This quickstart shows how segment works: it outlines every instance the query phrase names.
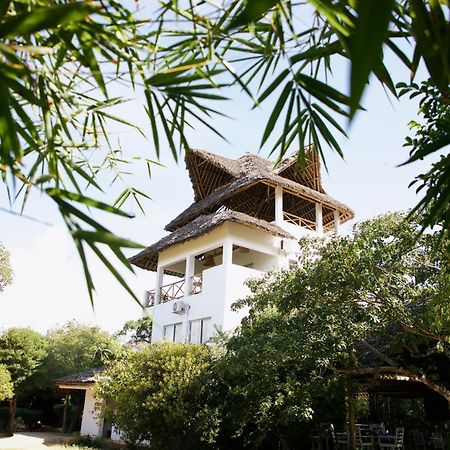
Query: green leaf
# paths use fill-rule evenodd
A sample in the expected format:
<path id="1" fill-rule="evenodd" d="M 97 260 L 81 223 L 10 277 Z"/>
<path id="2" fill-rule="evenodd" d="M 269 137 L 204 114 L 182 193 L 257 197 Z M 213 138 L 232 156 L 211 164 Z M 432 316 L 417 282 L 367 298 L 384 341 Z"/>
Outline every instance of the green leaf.
<path id="1" fill-rule="evenodd" d="M 78 230 L 72 233 L 72 235 L 75 238 L 89 242 L 97 242 L 105 244 L 111 247 L 118 247 L 135 248 L 137 249 L 145 247 L 143 245 L 136 243 L 127 239 L 121 238 L 117 236 L 110 232 L 101 230 L 97 231 Z"/>
<path id="2" fill-rule="evenodd" d="M 226 28 L 228 30 L 242 26 L 246 25 L 259 19 L 278 3 L 278 0 L 248 0 L 241 12 L 237 16 L 232 19 Z"/>
<path id="3" fill-rule="evenodd" d="M 0 38 L 11 38 L 31 34 L 46 29 L 52 29 L 67 24 L 81 21 L 97 10 L 93 5 L 83 1 L 46 7 L 36 8 L 30 12 L 9 17 L 0 24 Z"/>
<path id="4" fill-rule="evenodd" d="M 355 8 L 358 14 L 356 26 L 349 39 L 349 44 L 351 55 L 350 98 L 350 118 L 353 117 L 358 109 L 364 89 L 368 81 L 371 72 L 382 63 L 382 47 L 388 36 L 388 27 L 392 17 L 392 11 L 395 5 L 395 0 L 358 0 Z"/>

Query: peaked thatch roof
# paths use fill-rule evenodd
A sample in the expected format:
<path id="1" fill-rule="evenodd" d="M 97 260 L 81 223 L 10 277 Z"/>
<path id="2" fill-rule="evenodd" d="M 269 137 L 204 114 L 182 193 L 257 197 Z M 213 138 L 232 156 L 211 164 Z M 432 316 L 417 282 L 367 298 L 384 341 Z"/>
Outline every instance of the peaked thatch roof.
<path id="1" fill-rule="evenodd" d="M 195 202 L 203 199 L 218 188 L 229 182 L 234 178 L 265 173 L 272 173 L 324 193 L 321 183 L 319 158 L 313 148 L 309 147 L 305 152 L 305 166 L 301 166 L 297 153 L 284 158 L 276 167 L 274 163 L 254 154 L 248 153 L 237 159 L 233 159 L 198 149 L 190 149 L 186 151 L 185 160 L 194 191 Z"/>
<path id="2" fill-rule="evenodd" d="M 54 384 L 58 385 L 69 385 L 90 384 L 95 383 L 97 374 L 101 373 L 105 370 L 105 366 L 101 366 L 96 368 L 80 372 L 62 377 L 54 380 Z"/>
<path id="3" fill-rule="evenodd" d="M 294 239 L 294 237 L 278 226 L 255 218 L 242 213 L 230 210 L 226 210 L 207 215 L 201 215 L 191 222 L 175 231 L 128 260 L 133 264 L 141 268 L 148 270 L 156 271 L 158 262 L 158 254 L 170 246 L 183 243 L 187 241 L 201 236 L 211 231 L 226 222 L 239 223 L 254 228 L 265 231 L 275 236 L 281 237 L 289 239 Z"/>
<path id="4" fill-rule="evenodd" d="M 186 154 L 186 162 L 195 192 L 196 201 L 166 226 L 166 230 L 173 231 L 191 221 L 199 215 L 211 213 L 224 207 L 239 211 L 269 222 L 274 221 L 274 186 L 282 186 L 285 191 L 284 211 L 313 223 L 315 222 L 315 201 L 324 205 L 324 226 L 326 230 L 333 227 L 334 217 L 333 211 L 338 209 L 341 223 L 351 219 L 355 215 L 351 209 L 324 193 L 320 178 L 320 167 L 317 156 L 311 151 L 306 155 L 308 162 L 304 171 L 295 167 L 298 163 L 297 155 L 293 155 L 283 160 L 275 170 L 272 163 L 256 155 L 247 154 L 236 160 L 229 159 L 200 150 L 189 150 Z"/>

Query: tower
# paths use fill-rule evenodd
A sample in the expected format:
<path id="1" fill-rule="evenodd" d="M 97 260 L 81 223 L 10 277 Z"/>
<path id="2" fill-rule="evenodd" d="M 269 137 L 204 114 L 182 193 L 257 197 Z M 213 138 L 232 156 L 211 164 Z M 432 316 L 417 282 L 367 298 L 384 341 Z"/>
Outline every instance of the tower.
<path id="1" fill-rule="evenodd" d="M 300 169 L 297 154 L 286 158 L 275 167 L 272 162 L 253 154 L 247 154 L 235 160 L 200 150 L 187 150 L 186 164 L 193 186 L 195 201 L 164 228 L 171 233 L 130 259 L 131 263 L 141 268 L 156 272 L 156 289 L 147 292 L 146 306 L 153 317 L 152 342 L 164 339 L 175 342 L 205 343 L 218 328 L 228 331 L 238 326 L 246 310 L 232 311 L 231 306 L 235 301 L 248 295 L 249 290 L 245 283 L 248 279 L 258 277 L 273 269 L 286 268 L 296 261 L 296 254 L 299 250 L 297 242 L 300 236 L 338 233 L 340 224 L 354 217 L 351 209 L 327 195 L 321 186 L 320 163 L 314 151 L 307 151 L 304 164 Z"/>

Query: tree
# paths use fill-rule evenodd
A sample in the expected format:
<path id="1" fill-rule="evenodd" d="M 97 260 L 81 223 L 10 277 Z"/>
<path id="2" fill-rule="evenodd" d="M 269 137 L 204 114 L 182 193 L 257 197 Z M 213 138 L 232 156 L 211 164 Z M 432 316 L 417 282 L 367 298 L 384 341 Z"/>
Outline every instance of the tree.
<path id="1" fill-rule="evenodd" d="M 131 160 L 109 140 L 108 129 L 112 122 L 133 126 L 125 118 L 113 115 L 113 108 L 125 99 L 111 96 L 117 84 L 128 84 L 133 95 L 135 86 L 141 85 L 153 143 L 158 157 L 161 146 L 167 144 L 175 159 L 189 144 L 185 131 L 200 123 L 216 132 L 214 116 L 222 114 L 215 103 L 225 101 L 224 88 L 234 86 L 241 88 L 256 106 L 271 98 L 277 99 L 262 134 L 261 147 L 277 134 L 271 153 L 276 152 L 279 160 L 292 145 L 300 148 L 300 162 L 304 162 L 304 147 L 311 142 L 324 160 L 327 146 L 343 155 L 334 133 L 345 135 L 344 125 L 356 114 L 368 79 L 372 73 L 395 97 L 398 91 L 382 56 L 388 48 L 414 76 L 421 59 L 446 103 L 449 97 L 449 32 L 445 3 L 430 0 L 336 1 L 309 0 L 306 4 L 294 4 L 288 0 L 225 0 L 220 3 L 164 2 L 156 14 L 148 16 L 142 11 L 135 12 L 117 0 L 69 1 L 5 1 L 0 11 L 0 32 L 2 61 L 0 127 L 0 169 L 3 173 L 2 182 L 12 191 L 21 186 L 15 198 L 26 201 L 30 190 L 40 189 L 55 202 L 73 238 L 81 259 L 91 300 L 94 283 L 87 264 L 86 250 L 93 251 L 134 298 L 138 301 L 99 244 L 105 244 L 127 268 L 132 269 L 121 250 L 127 247 L 139 247 L 136 243 L 117 237 L 91 216 L 86 207 L 126 216 L 121 209 L 129 198 L 138 202 L 147 195 L 140 189 L 127 185 L 115 202 L 100 202 L 87 195 L 87 187 L 99 194 L 108 182 L 102 174 L 112 170 L 114 180 L 126 181 L 125 171 L 119 168 Z M 333 70 L 342 59 L 351 62 L 350 91 L 333 86 Z M 436 181 L 438 188 L 448 176 L 449 167 L 445 160 L 442 169 L 445 176 Z M 440 221 L 439 211 L 430 208 L 431 222 Z M 413 45 L 410 53 L 403 49 L 409 41 Z M 145 157 L 142 161 L 150 167 L 154 162 Z M 181 24 L 174 29 L 174 20 Z"/>
<path id="2" fill-rule="evenodd" d="M 414 133 L 413 137 L 407 137 L 405 145 L 410 151 L 410 157 L 407 164 L 423 158 L 450 144 L 450 103 L 439 92 L 431 79 L 419 85 L 415 84 L 409 85 L 401 85 L 400 95 L 408 95 L 412 98 L 420 97 L 419 114 L 426 122 L 411 121 L 410 126 Z M 442 229 L 442 235 L 447 235 L 447 240 L 450 232 L 450 179 L 448 171 L 450 164 L 450 154 L 442 155 L 439 160 L 435 162 L 427 173 L 419 175 L 412 184 L 417 186 L 417 192 L 425 190 L 425 196 L 414 209 L 413 213 L 417 212 L 425 216 L 424 227 L 439 225 Z"/>
<path id="3" fill-rule="evenodd" d="M 126 336 L 128 340 L 128 344 L 132 346 L 137 346 L 140 344 L 151 344 L 152 326 L 152 317 L 145 317 L 140 319 L 134 320 L 130 320 L 125 323 L 123 327 L 116 335 L 120 337 Z"/>
<path id="4" fill-rule="evenodd" d="M 8 429 L 10 433 L 14 433 L 15 421 L 15 412 L 17 399 L 26 387 L 27 380 L 38 370 L 44 359 L 47 353 L 46 346 L 46 341 L 44 337 L 38 333 L 30 329 L 24 328 L 10 328 L 0 334 L 0 364 L 4 365 L 10 374 L 12 383 L 14 390 L 14 397 L 9 399 L 9 418 Z"/>
<path id="5" fill-rule="evenodd" d="M 428 232 L 417 239 L 421 218 L 405 221 L 406 215 L 398 213 L 381 216 L 356 226 L 353 236 L 329 239 L 304 240 L 298 269 L 267 275 L 264 280 L 250 282 L 253 294 L 235 306 L 249 306 L 250 312 L 239 330 L 226 345 L 226 353 L 220 363 L 220 379 L 224 387 L 217 392 L 226 411 L 224 422 L 231 432 L 248 438 L 247 445 L 255 447 L 274 434 L 285 449 L 293 445 L 288 433 L 300 423 L 310 420 L 321 410 L 322 400 L 328 398 L 339 399 L 339 394 L 351 396 L 358 384 L 358 379 L 375 380 L 384 375 L 398 376 L 421 383 L 445 398 L 450 400 L 450 379 L 448 375 L 450 328 L 448 298 L 450 287 L 449 259 L 446 250 L 448 242 L 437 244 L 439 237 L 437 233 Z M 328 414 L 336 411 L 331 407 Z"/>
<path id="6" fill-rule="evenodd" d="M 13 397 L 13 387 L 10 374 L 4 365 L 0 365 L 0 401 Z"/>
<path id="7" fill-rule="evenodd" d="M 201 394 L 206 375 L 211 364 L 212 358 L 210 349 L 206 346 L 182 344 L 160 343 L 146 346 L 137 352 L 128 352 L 123 358 L 113 362 L 101 380 L 98 393 L 106 405 L 114 408 L 102 412 L 110 417 L 113 423 L 128 441 L 134 444 L 149 440 L 156 448 L 167 449 L 185 449 L 206 447 L 214 426 L 215 417 L 201 402 Z"/>
<path id="8" fill-rule="evenodd" d="M 109 360 L 114 358 L 116 354 L 120 352 L 120 345 L 115 338 L 105 331 L 96 326 L 91 326 L 80 324 L 75 321 L 70 321 L 63 326 L 58 328 L 52 329 L 47 332 L 48 348 L 48 354 L 44 362 L 45 368 L 50 378 L 50 386 L 53 379 L 78 372 L 95 368 L 103 365 Z"/>
<path id="9" fill-rule="evenodd" d="M 0 242 L 0 294 L 6 286 L 12 282 L 13 274 L 12 269 L 10 263 L 10 256 L 8 251 L 4 247 Z"/>

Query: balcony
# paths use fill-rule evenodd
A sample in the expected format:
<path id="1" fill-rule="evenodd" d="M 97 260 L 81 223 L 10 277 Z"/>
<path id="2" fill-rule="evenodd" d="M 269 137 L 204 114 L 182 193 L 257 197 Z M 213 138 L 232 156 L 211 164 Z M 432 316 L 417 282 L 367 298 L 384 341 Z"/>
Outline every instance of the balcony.
<path id="1" fill-rule="evenodd" d="M 185 289 L 186 281 L 187 280 L 183 279 L 176 282 L 164 285 L 160 287 L 159 303 L 164 303 L 185 297 Z M 191 277 L 191 287 L 190 291 L 187 295 L 194 295 L 199 294 L 202 290 L 203 279 L 202 275 L 199 275 Z M 147 308 L 154 306 L 156 298 L 156 289 L 152 290 L 146 291 L 146 295 L 144 305 Z"/>

